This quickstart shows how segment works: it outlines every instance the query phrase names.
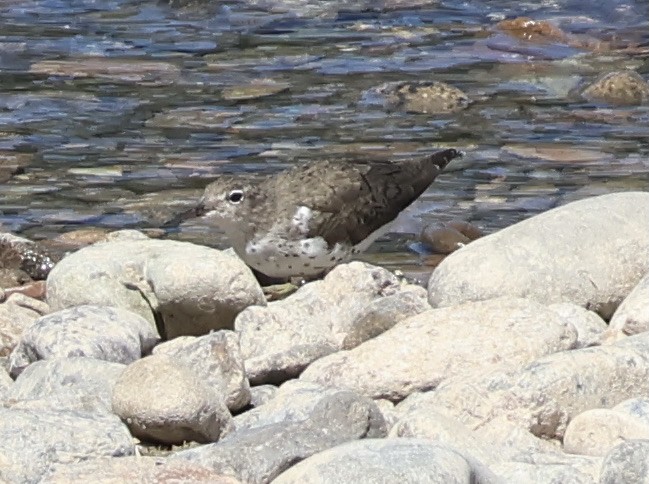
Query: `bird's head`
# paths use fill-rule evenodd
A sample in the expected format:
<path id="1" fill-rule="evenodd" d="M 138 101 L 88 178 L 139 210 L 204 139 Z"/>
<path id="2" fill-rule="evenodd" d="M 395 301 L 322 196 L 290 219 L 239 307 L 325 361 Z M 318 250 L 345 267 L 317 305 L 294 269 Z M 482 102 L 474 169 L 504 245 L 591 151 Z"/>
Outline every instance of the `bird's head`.
<path id="1" fill-rule="evenodd" d="M 251 204 L 255 196 L 254 185 L 241 177 L 224 175 L 206 187 L 204 193 L 195 209 L 195 216 L 200 217 L 211 225 L 218 226 L 226 231 L 241 231 L 244 222 L 251 208 Z"/>
<path id="2" fill-rule="evenodd" d="M 207 224 L 216 227 L 226 233 L 234 245 L 251 230 L 247 221 L 255 200 L 259 198 L 256 184 L 242 176 L 223 175 L 207 186 L 198 204 L 194 207 L 177 216 L 172 220 L 166 223 L 165 226 L 175 226 L 189 219 L 199 218 Z"/>

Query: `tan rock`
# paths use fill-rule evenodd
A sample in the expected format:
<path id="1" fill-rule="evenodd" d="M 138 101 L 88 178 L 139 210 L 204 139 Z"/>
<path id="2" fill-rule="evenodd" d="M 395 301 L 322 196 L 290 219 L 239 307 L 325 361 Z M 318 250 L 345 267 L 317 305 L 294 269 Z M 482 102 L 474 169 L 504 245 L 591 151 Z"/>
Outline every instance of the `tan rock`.
<path id="1" fill-rule="evenodd" d="M 301 375 L 300 379 L 326 385 L 346 387 L 373 398 L 400 400 L 412 392 L 434 388 L 447 379 L 459 376 L 484 373 L 493 369 L 525 364 L 541 356 L 571 348 L 576 340 L 576 331 L 554 312 L 531 300 L 511 298 L 502 298 L 446 308 L 430 310 L 401 322 L 390 330 L 352 350 L 333 354 L 314 362 Z"/>
<path id="2" fill-rule="evenodd" d="M 171 444 L 180 444 L 185 441 L 212 442 L 217 440 L 230 424 L 231 416 L 225 404 L 224 396 L 197 377 L 191 369 L 169 355 L 157 354 L 134 362 L 123 371 L 114 388 L 112 404 L 113 412 L 125 422 L 133 435 L 143 440 Z"/>

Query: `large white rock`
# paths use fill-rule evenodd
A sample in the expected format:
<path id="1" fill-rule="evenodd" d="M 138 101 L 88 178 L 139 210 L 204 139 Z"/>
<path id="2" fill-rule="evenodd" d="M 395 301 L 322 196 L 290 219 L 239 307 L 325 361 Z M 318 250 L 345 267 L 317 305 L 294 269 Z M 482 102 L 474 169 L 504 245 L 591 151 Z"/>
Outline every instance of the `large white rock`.
<path id="1" fill-rule="evenodd" d="M 499 371 L 488 375 L 450 380 L 425 397 L 430 408 L 455 417 L 472 429 L 479 428 L 495 418 L 505 415 L 537 436 L 562 439 L 569 421 L 580 413 L 593 408 L 611 407 L 630 398 L 649 394 L 649 332 L 637 335 L 625 338 L 612 345 L 585 348 L 548 355 L 520 369 L 512 371 Z"/>
<path id="2" fill-rule="evenodd" d="M 171 338 L 181 335 L 201 335 L 213 330 L 232 328 L 236 315 L 251 304 L 266 304 L 263 292 L 249 268 L 238 258 L 226 252 L 189 243 L 167 240 L 136 239 L 101 242 L 82 249 L 66 257 L 55 266 L 47 280 L 47 300 L 54 310 L 85 304 L 110 305 L 128 309 L 155 323 L 156 317 L 163 337 Z"/>
<path id="3" fill-rule="evenodd" d="M 434 306 L 445 306 L 508 295 L 532 298 L 544 303 L 571 302 L 595 311 L 607 319 L 626 296 L 649 270 L 649 192 L 623 192 L 594 197 L 574 202 L 548 211 L 473 242 L 450 255 L 436 268 L 429 281 L 429 302 Z"/>
<path id="4" fill-rule="evenodd" d="M 339 352 L 322 358 L 310 365 L 301 375 L 300 379 L 332 386 L 345 387 L 371 397 L 400 400 L 413 392 L 434 388 L 448 378 L 485 372 L 504 366 L 509 367 L 527 364 L 544 355 L 571 348 L 576 343 L 577 333 L 574 327 L 566 322 L 554 311 L 547 309 L 535 301 L 516 298 L 500 298 L 487 301 L 469 303 L 457 306 L 430 310 L 401 322 L 390 330 L 352 350 Z"/>

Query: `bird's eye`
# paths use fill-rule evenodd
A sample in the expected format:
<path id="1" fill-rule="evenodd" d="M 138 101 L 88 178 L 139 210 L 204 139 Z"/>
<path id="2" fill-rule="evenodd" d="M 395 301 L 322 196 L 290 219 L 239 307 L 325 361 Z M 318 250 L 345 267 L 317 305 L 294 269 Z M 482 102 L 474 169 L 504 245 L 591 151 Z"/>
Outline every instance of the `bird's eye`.
<path id="1" fill-rule="evenodd" d="M 229 192 L 226 196 L 226 198 L 229 202 L 233 204 L 237 204 L 241 203 L 242 200 L 243 202 L 244 195 L 242 190 L 236 189 L 238 190 L 233 190 Z"/>

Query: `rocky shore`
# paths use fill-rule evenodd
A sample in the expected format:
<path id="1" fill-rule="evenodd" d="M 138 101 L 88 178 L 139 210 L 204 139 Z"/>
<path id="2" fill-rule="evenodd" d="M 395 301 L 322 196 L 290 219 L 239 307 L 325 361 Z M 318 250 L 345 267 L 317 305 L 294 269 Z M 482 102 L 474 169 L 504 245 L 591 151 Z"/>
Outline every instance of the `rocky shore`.
<path id="1" fill-rule="evenodd" d="M 454 252 L 435 269 L 426 288 L 408 282 L 385 269 L 358 261 L 338 266 L 323 279 L 306 284 L 282 301 L 268 302 L 252 273 L 234 254 L 184 242 L 151 239 L 136 231 L 118 231 L 61 259 L 46 277 L 44 301 L 10 290 L 0 306 L 0 354 L 7 363 L 0 373 L 0 479 L 4 482 L 125 482 L 296 483 L 312 482 L 511 483 L 587 483 L 646 482 L 649 453 L 649 192 L 622 192 L 572 202 L 476 240 Z"/>

